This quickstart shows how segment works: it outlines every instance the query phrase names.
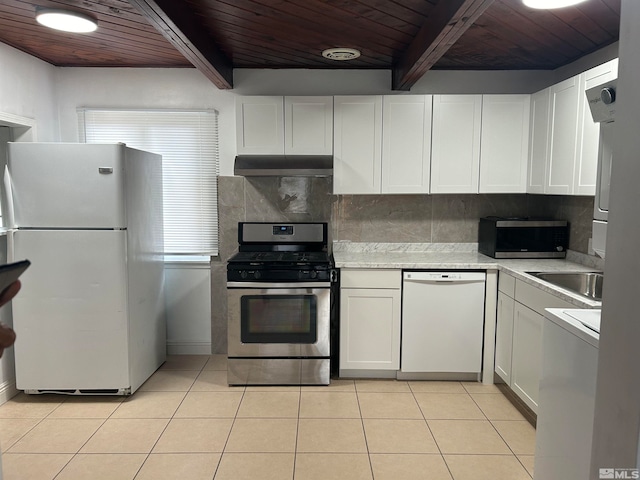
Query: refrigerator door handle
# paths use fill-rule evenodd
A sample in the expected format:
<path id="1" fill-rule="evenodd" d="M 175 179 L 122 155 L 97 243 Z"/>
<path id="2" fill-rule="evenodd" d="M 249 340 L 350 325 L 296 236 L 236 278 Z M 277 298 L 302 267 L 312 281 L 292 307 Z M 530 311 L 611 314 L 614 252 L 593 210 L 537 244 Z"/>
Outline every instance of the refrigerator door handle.
<path id="1" fill-rule="evenodd" d="M 13 197 L 11 177 L 8 167 L 8 165 L 5 165 L 4 172 L 4 189 L 5 195 L 4 199 L 6 220 L 4 224 L 4 228 L 11 228 L 15 227 L 15 221 Z"/>
<path id="2" fill-rule="evenodd" d="M 113 167 L 99 167 L 98 170 L 100 174 L 112 174 L 113 172 Z"/>

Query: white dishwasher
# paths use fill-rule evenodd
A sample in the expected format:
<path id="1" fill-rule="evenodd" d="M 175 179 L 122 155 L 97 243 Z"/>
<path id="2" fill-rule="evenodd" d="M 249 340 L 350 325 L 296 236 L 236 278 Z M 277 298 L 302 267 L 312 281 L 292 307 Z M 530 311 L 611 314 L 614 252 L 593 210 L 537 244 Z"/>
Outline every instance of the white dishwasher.
<path id="1" fill-rule="evenodd" d="M 473 377 L 478 380 L 482 367 L 482 357 L 486 272 L 454 271 L 405 271 L 403 275 L 402 298 L 402 333 L 400 378 L 429 378 L 454 380 Z M 415 374 L 429 374 L 423 377 Z"/>

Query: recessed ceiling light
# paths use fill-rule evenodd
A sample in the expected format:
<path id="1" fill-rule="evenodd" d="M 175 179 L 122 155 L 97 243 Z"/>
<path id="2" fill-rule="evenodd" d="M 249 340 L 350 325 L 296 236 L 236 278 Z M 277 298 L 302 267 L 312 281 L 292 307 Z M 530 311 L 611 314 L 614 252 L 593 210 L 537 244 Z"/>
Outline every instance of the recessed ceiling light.
<path id="1" fill-rule="evenodd" d="M 36 8 L 36 20 L 42 25 L 55 29 L 68 32 L 79 33 L 85 33 L 97 30 L 97 21 L 87 15 L 76 12 L 57 9 Z"/>
<path id="2" fill-rule="evenodd" d="M 340 48 L 333 48 L 327 49 L 322 52 L 322 56 L 329 59 L 333 60 L 340 61 L 352 60 L 358 58 L 362 53 L 358 50 L 350 48 Z"/>
<path id="3" fill-rule="evenodd" d="M 566 7 L 578 4 L 583 2 L 587 0 L 522 0 L 525 5 L 531 8 L 538 9 L 553 9 Z"/>

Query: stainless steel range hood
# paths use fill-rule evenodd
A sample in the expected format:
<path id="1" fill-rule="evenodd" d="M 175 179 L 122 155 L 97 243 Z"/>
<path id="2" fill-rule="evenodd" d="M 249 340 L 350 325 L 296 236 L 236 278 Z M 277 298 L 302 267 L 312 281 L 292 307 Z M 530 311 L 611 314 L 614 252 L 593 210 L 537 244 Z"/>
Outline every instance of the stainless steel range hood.
<path id="1" fill-rule="evenodd" d="M 333 172 L 333 156 L 308 155 L 240 155 L 235 157 L 234 171 L 234 175 L 249 177 L 250 176 L 311 176 L 322 177 L 331 176 Z"/>

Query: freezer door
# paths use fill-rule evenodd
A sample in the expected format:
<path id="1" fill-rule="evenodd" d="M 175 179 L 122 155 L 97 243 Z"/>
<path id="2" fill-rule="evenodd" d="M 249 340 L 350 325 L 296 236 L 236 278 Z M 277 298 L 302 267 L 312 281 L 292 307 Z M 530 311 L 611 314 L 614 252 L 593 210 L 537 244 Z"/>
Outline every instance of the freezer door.
<path id="1" fill-rule="evenodd" d="M 18 339 L 15 344 L 16 376 L 17 388 L 22 390 L 63 389 L 118 389 L 130 386 L 128 344 L 126 255 L 126 231 L 70 231 L 31 230 L 13 232 L 13 258 L 28 258 L 33 263 L 21 278 L 23 287 L 13 302 L 13 320 Z"/>
<path id="2" fill-rule="evenodd" d="M 126 147 L 122 144 L 8 143 L 8 172 L 10 180 L 8 205 L 13 207 L 8 214 L 12 227 L 47 228 L 126 228 L 124 185 L 124 154 Z"/>

